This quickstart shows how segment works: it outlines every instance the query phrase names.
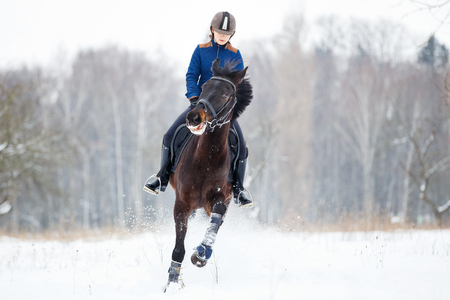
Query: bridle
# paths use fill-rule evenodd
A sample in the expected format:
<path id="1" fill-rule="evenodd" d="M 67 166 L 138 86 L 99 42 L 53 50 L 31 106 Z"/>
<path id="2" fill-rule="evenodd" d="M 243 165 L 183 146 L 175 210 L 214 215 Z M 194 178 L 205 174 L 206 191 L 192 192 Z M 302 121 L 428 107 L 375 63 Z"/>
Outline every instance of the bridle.
<path id="1" fill-rule="evenodd" d="M 234 108 L 237 102 L 236 97 L 236 87 L 234 83 L 227 79 L 220 77 L 211 77 L 210 81 L 211 80 L 217 80 L 229 83 L 233 87 L 234 93 L 229 99 L 221 108 L 217 113 L 211 103 L 206 99 L 200 99 L 197 104 L 203 104 L 205 113 L 205 116 L 209 108 L 213 117 L 213 121 L 205 121 L 210 128 L 210 132 L 213 132 L 215 127 L 219 127 L 220 128 L 224 125 L 230 122 L 231 119 L 228 119 L 230 114 Z M 218 115 L 234 100 L 233 104 L 226 114 L 219 118 L 218 119 Z"/>

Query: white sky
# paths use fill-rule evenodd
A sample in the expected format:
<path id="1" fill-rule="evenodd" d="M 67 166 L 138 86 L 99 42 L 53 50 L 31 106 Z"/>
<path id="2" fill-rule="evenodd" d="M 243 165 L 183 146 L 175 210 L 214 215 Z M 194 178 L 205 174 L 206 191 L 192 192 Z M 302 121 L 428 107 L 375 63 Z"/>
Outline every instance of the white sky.
<path id="1" fill-rule="evenodd" d="M 46 65 L 62 50 L 66 51 L 70 58 L 80 49 L 101 47 L 108 44 L 116 44 L 127 49 L 143 51 L 151 54 L 158 50 L 164 52 L 169 59 L 188 65 L 190 57 L 196 45 L 205 41 L 211 19 L 216 12 L 226 10 L 232 13 L 237 19 L 237 32 L 232 42 L 236 47 L 246 39 L 265 39 L 281 31 L 284 17 L 290 13 L 302 13 L 308 22 L 313 22 L 318 16 L 334 14 L 342 16 L 373 20 L 384 18 L 404 25 L 420 38 L 424 40 L 438 27 L 438 23 L 428 11 L 414 12 L 417 10 L 409 0 L 232 0 L 222 1 L 200 0 L 44 0 L 37 1 L 27 0 L 0 0 L 0 67 L 20 65 L 24 63 Z M 438 31 L 437 38 L 450 47 L 450 24 Z"/>

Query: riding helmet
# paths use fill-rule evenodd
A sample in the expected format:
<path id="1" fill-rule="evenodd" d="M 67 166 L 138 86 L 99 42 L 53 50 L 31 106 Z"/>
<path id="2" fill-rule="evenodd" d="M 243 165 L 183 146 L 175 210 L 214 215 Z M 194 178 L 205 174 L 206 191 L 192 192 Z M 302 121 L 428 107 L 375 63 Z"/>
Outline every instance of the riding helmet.
<path id="1" fill-rule="evenodd" d="M 218 12 L 220 13 L 215 14 L 211 22 L 211 26 L 216 32 L 227 35 L 234 35 L 236 28 L 236 21 L 233 15 L 228 12 Z"/>

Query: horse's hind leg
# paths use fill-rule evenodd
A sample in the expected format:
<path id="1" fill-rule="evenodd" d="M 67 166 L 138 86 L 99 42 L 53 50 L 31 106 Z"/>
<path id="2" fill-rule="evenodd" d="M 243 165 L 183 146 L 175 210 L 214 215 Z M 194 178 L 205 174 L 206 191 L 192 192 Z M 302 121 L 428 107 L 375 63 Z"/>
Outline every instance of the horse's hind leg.
<path id="1" fill-rule="evenodd" d="M 175 246 L 172 253 L 172 260 L 171 265 L 169 269 L 169 276 L 168 280 L 167 287 L 172 283 L 178 283 L 180 274 L 181 267 L 185 254 L 185 249 L 184 242 L 187 230 L 187 225 L 190 212 L 188 207 L 179 203 L 177 200 L 174 209 L 174 217 L 176 229 L 176 239 Z M 180 282 L 182 285 L 184 283 Z"/>
<path id="2" fill-rule="evenodd" d="M 216 236 L 219 229 L 223 222 L 223 217 L 226 213 L 227 207 L 223 202 L 218 202 L 214 204 L 210 218 L 210 222 L 202 242 L 195 250 L 191 257 L 191 262 L 198 267 L 202 267 L 205 266 L 212 253 L 212 247 L 215 241 Z"/>

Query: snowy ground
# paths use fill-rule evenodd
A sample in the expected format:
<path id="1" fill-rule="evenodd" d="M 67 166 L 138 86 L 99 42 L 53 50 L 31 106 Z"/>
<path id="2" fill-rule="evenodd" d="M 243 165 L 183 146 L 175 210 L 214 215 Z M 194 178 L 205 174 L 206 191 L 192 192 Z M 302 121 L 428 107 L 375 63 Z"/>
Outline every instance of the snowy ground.
<path id="1" fill-rule="evenodd" d="M 166 282 L 174 238 L 172 228 L 159 228 L 158 232 L 135 234 L 128 239 L 110 237 L 102 241 L 75 241 L 71 242 L 24 240 L 0 236 L 0 299 L 28 300 L 51 299 L 222 299 L 232 300 L 245 299 L 365 299 L 420 299 L 435 300 L 450 299 L 450 230 L 427 231 L 423 230 L 388 232 L 287 233 L 273 228 L 262 228 L 252 223 L 228 216 L 218 235 L 213 256 L 206 267 L 199 269 L 190 263 L 191 249 L 200 242 L 206 229 L 206 222 L 199 217 L 191 222 L 186 242 L 187 253 L 181 274 L 186 287 L 170 295 L 161 293 Z"/>

